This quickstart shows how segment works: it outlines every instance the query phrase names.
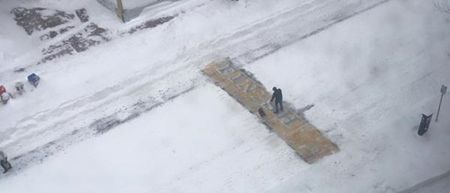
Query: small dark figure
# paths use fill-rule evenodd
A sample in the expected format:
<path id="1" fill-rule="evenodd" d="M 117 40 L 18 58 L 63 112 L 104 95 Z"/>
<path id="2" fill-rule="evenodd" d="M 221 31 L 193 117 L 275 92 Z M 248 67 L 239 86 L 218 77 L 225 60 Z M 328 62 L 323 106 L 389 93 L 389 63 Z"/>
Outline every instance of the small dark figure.
<path id="1" fill-rule="evenodd" d="M 8 172 L 11 168 L 12 168 L 10 163 L 9 163 L 5 154 L 3 153 L 5 152 L 0 151 L 0 164 L 4 170 L 3 174 L 4 173 Z"/>
<path id="2" fill-rule="evenodd" d="M 266 114 L 262 108 L 260 108 L 258 109 L 258 113 L 263 119 L 266 115 Z"/>
<path id="3" fill-rule="evenodd" d="M 11 96 L 10 94 L 5 92 L 5 93 L 0 94 L 0 100 L 3 104 L 7 104 L 7 103 L 9 100 Z"/>
<path id="4" fill-rule="evenodd" d="M 21 82 L 16 82 L 15 86 L 16 90 L 19 95 L 22 95 L 24 91 L 24 84 Z"/>
<path id="5" fill-rule="evenodd" d="M 424 114 L 422 114 L 422 116 L 420 124 L 418 131 L 418 135 L 421 136 L 425 134 L 428 130 L 432 119 L 433 114 L 432 114 L 428 116 Z"/>
<path id="6" fill-rule="evenodd" d="M 40 77 L 34 73 L 33 73 L 31 74 L 27 77 L 27 78 L 30 83 L 31 84 L 35 87 L 37 87 L 39 83 L 40 79 Z"/>
<path id="7" fill-rule="evenodd" d="M 282 112 L 283 110 L 283 103 L 282 90 L 278 88 L 274 87 L 273 88 L 273 94 L 271 99 L 270 102 L 273 102 L 274 98 L 275 100 L 275 113 L 278 113 L 279 108 Z"/>

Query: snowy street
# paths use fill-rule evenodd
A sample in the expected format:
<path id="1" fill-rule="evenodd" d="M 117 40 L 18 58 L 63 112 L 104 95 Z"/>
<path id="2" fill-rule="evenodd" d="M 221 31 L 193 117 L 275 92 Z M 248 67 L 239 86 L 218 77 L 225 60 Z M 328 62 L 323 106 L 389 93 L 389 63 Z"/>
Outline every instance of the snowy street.
<path id="1" fill-rule="evenodd" d="M 92 0 L 70 1 L 39 0 L 35 1 L 0 0 L 0 23 L 4 30 L 0 31 L 0 84 L 13 91 L 15 81 L 25 81 L 28 74 L 34 72 L 43 78 L 37 88 L 27 85 L 25 93 L 0 106 L 0 149 L 8 155 L 14 169 L 0 176 L 0 189 L 5 192 L 301 192 L 429 192 L 444 193 L 448 191 L 450 164 L 450 96 L 444 96 L 438 123 L 432 120 L 429 132 L 422 136 L 417 135 L 421 113 L 436 115 L 441 85 L 450 85 L 450 0 L 423 1 L 419 0 L 312 0 L 304 1 L 288 0 L 274 1 L 254 0 L 230 1 L 214 0 L 148 1 L 128 1 L 128 9 L 150 4 L 139 16 L 123 25 L 110 10 Z M 249 72 L 269 90 L 274 86 L 282 88 L 285 100 L 294 105 L 303 116 L 339 147 L 340 151 L 313 164 L 306 163 L 279 137 L 225 92 L 213 84 L 200 71 L 209 63 L 226 57 Z M 67 13 L 55 36 L 52 29 L 41 29 L 28 33 L 15 22 L 11 10 L 17 7 L 42 7 Z M 77 21 L 75 9 L 87 9 L 89 22 Z M 86 37 L 85 44 L 73 44 L 74 37 Z"/>
<path id="2" fill-rule="evenodd" d="M 215 31 L 206 34 L 225 34 L 208 41 L 207 37 L 196 37 L 202 40 L 194 40 L 189 34 L 198 35 L 201 31 L 217 29 L 218 24 L 206 22 L 202 23 L 197 21 L 201 17 L 195 14 L 183 17 L 192 21 L 179 22 L 179 25 L 191 25 L 192 32 L 184 30 L 179 36 L 185 36 L 190 38 L 177 37 L 175 32 L 167 34 L 166 31 L 181 30 L 178 26 L 171 26 L 167 29 L 156 28 L 151 37 L 143 33 L 130 37 L 126 37 L 125 43 L 114 41 L 98 46 L 98 50 L 89 51 L 84 55 L 65 60 L 63 65 L 71 68 L 55 66 L 45 68 L 41 73 L 49 73 L 46 77 L 59 80 L 67 79 L 72 81 L 58 82 L 48 82 L 48 89 L 58 88 L 58 92 L 54 94 L 48 93 L 40 93 L 33 99 L 34 108 L 24 110 L 26 103 L 16 104 L 11 111 L 0 111 L 9 114 L 21 116 L 8 116 L 7 121 L 3 122 L 4 131 L 11 140 L 5 139 L 3 143 L 12 142 L 6 149 L 13 148 L 11 156 L 20 155 L 56 140 L 61 136 L 69 135 L 75 130 L 87 127 L 97 120 L 111 115 L 126 108 L 130 109 L 138 102 L 143 101 L 151 104 L 156 100 L 161 103 L 160 98 L 169 98 L 172 92 L 181 92 L 197 84 L 197 79 L 205 79 L 197 71 L 201 66 L 219 57 L 228 56 L 240 61 L 250 62 L 261 54 L 272 52 L 281 46 L 330 24 L 338 21 L 329 19 L 337 17 L 322 9 L 330 9 L 336 11 L 351 10 L 345 14 L 350 15 L 357 11 L 349 8 L 356 7 L 362 9 L 370 6 L 373 2 L 365 4 L 357 3 L 340 4 L 336 5 L 337 1 L 329 1 L 327 5 L 307 3 L 298 5 L 291 10 L 280 12 L 287 4 L 274 8 L 272 15 L 264 15 L 263 19 L 256 20 L 257 15 L 250 15 L 246 22 L 250 22 L 254 27 L 242 27 L 243 23 L 234 24 L 236 29 L 225 28 L 230 32 Z M 316 13 L 310 15 L 313 25 L 306 27 L 289 24 L 295 21 L 305 19 L 299 10 Z M 150 50 L 173 50 L 153 55 L 149 55 Z M 97 63 L 96 68 L 90 68 L 93 55 L 97 57 Z M 130 54 L 127 50 L 131 47 L 141 48 Z M 222 2 L 213 2 L 212 6 L 224 6 Z M 155 44 L 144 43 L 160 38 Z M 79 76 L 83 77 L 83 83 L 76 81 Z M 243 15 L 235 10 L 228 10 L 233 13 Z M 43 125 L 41 120 L 46 120 L 52 118 Z M 192 28 L 196 24 L 207 25 Z M 123 63 L 127 63 L 127 69 L 122 67 Z M 205 8 L 201 10 L 207 12 L 211 8 Z M 71 126 L 64 127 L 60 124 L 66 124 Z M 224 15 L 217 15 L 219 20 Z M 41 64 L 40 66 L 49 66 L 49 64 Z M 86 111 L 90 113 L 95 115 L 86 115 Z M 162 42 L 173 42 L 166 45 Z M 342 13 L 335 13 L 342 17 Z M 52 100 L 45 100 L 51 96 Z M 285 17 L 293 15 L 298 17 Z M 70 95 L 59 93 L 72 93 Z M 281 18 L 279 21 L 273 18 Z"/>

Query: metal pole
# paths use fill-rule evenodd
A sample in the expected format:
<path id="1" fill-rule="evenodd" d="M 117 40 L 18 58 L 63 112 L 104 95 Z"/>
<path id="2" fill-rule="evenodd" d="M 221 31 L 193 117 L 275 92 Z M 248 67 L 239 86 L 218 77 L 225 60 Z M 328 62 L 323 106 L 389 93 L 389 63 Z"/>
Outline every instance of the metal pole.
<path id="1" fill-rule="evenodd" d="M 437 113 L 435 122 L 438 122 L 439 113 L 440 111 L 441 105 L 443 98 L 444 94 L 442 92 L 439 105 Z"/>
<path id="2" fill-rule="evenodd" d="M 436 120 L 434 121 L 438 122 L 438 119 L 441 106 L 443 98 L 443 97 L 446 93 L 447 91 L 447 87 L 444 85 L 442 85 L 441 90 L 441 97 L 439 105 L 438 110 L 436 117 Z"/>
<path id="3" fill-rule="evenodd" d="M 123 7 L 122 0 L 117 0 L 117 14 L 119 18 L 120 18 L 123 23 L 124 21 L 124 12 Z"/>

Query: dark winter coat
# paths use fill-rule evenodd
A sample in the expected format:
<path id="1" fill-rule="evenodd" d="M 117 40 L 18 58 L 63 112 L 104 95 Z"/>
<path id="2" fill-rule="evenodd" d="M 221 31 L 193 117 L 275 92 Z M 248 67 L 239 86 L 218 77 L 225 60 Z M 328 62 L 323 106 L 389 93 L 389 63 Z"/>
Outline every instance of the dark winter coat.
<path id="1" fill-rule="evenodd" d="M 282 102 L 283 99 L 282 94 L 282 90 L 278 88 L 273 92 L 273 94 L 271 100 L 272 101 L 275 99 L 276 102 Z"/>
<path id="2" fill-rule="evenodd" d="M 0 153 L 0 160 L 6 160 L 6 156 L 1 150 Z"/>

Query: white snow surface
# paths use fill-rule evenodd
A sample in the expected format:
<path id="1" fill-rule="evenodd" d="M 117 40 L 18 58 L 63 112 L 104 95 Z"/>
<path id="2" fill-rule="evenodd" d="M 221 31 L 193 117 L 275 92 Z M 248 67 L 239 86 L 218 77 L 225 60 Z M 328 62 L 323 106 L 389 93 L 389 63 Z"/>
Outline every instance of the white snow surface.
<path id="1" fill-rule="evenodd" d="M 123 6 L 128 9 L 133 8 L 146 6 L 154 4 L 161 1 L 162 0 L 124 0 L 126 1 L 122 1 Z"/>
<path id="2" fill-rule="evenodd" d="M 0 23 L 3 29 L 0 33 L 0 82 L 10 90 L 15 81 L 25 79 L 27 73 L 36 72 L 42 77 L 41 85 L 34 89 L 28 86 L 25 95 L 11 100 L 9 104 L 0 106 L 0 148 L 12 158 L 27 155 L 38 155 L 26 167 L 6 176 L 0 176 L 0 188 L 1 192 L 222 192 L 400 192 L 438 175 L 450 171 L 450 99 L 445 95 L 439 121 L 433 122 L 429 132 L 422 137 L 416 136 L 421 113 L 436 114 L 441 83 L 450 86 L 450 15 L 448 11 L 449 0 L 391 0 L 368 10 L 371 6 L 384 1 L 362 0 L 311 0 L 249 1 L 191 0 L 168 2 L 145 10 L 141 16 L 126 24 L 121 24 L 115 16 L 95 1 L 44 0 L 22 1 L 0 0 Z M 339 146 L 340 152 L 311 165 L 306 164 L 274 133 L 270 132 L 252 115 L 224 92 L 207 81 L 200 71 L 201 67 L 215 59 L 228 56 L 254 74 L 267 88 L 277 86 L 283 89 L 284 98 L 299 109 L 312 104 L 312 108 L 304 112 L 306 118 Z M 92 21 L 110 30 L 113 40 L 80 53 L 40 65 L 31 65 L 40 58 L 39 50 L 52 42 L 40 42 L 36 36 L 29 36 L 13 22 L 9 11 L 16 6 L 32 7 L 37 6 L 72 11 L 77 8 L 86 7 Z M 95 134 L 90 125 L 96 120 L 106 117 L 122 119 L 134 113 L 135 104 L 147 104 L 155 107 L 101 135 Z M 175 19 L 158 27 L 141 31 L 127 37 L 119 34 L 147 20 L 169 15 L 178 15 Z M 430 191 L 446 193 L 449 181 L 445 179 L 415 192 Z M 39 149 L 49 144 L 56 144 L 49 155 Z M 12 68 L 30 66 L 25 73 L 14 73 Z"/>
<path id="3" fill-rule="evenodd" d="M 9 193 L 22 192 L 182 192 L 243 192 L 264 191 L 295 173 L 298 173 L 307 166 L 280 138 L 270 132 L 226 93 L 213 85 L 209 84 L 200 87 L 180 98 L 143 116 L 137 120 L 121 126 L 99 138 L 95 138 L 73 146 L 67 151 L 27 170 L 19 175 L 4 179 L 0 183 L 1 190 Z M 25 187 L 22 182 L 28 182 Z"/>
<path id="4" fill-rule="evenodd" d="M 124 9 L 131 9 L 135 8 L 148 6 L 166 0 L 122 0 L 122 5 Z M 117 0 L 106 0 L 115 5 L 117 4 Z M 174 1 L 176 1 L 177 0 L 172 0 Z"/>
<path id="5" fill-rule="evenodd" d="M 442 28 L 450 24 L 448 15 L 435 11 L 433 4 L 422 1 L 393 1 L 373 10 L 348 20 L 310 38 L 283 49 L 248 66 L 247 70 L 251 71 L 264 85 L 281 87 L 284 91 L 285 98 L 299 108 L 314 104 L 313 108 L 305 113 L 306 117 L 330 136 L 338 145 L 342 151 L 338 154 L 330 157 L 325 163 L 321 163 L 293 178 L 291 182 L 279 187 L 275 192 L 345 192 L 396 192 L 426 179 L 450 170 L 450 98 L 444 98 L 439 122 L 432 122 L 429 134 L 420 137 L 416 134 L 422 113 L 435 116 L 439 102 L 441 84 L 450 85 L 450 28 Z"/>

